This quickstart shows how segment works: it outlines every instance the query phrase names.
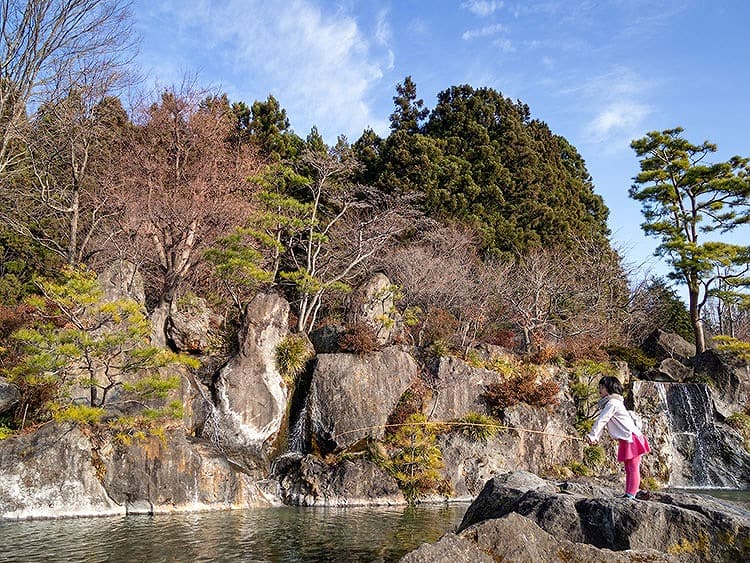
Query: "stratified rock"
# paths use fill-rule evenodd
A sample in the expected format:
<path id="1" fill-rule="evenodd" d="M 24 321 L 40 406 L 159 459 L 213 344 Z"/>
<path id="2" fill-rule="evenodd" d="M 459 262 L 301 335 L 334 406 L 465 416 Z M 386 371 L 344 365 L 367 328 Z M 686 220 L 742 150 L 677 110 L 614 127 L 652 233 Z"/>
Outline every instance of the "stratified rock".
<path id="1" fill-rule="evenodd" d="M 432 419 L 445 421 L 460 418 L 471 412 L 487 414 L 487 407 L 481 396 L 486 390 L 487 385 L 500 381 L 501 377 L 499 373 L 490 370 L 474 368 L 462 360 L 452 356 L 440 357 L 436 373 L 435 380 L 432 385 L 433 389 L 433 405 L 428 410 Z"/>
<path id="2" fill-rule="evenodd" d="M 741 412 L 750 402 L 750 363 L 729 352 L 722 352 L 715 350 L 708 350 L 695 358 L 694 364 L 695 376 L 706 378 L 711 382 L 717 409 L 725 418 L 735 412 Z"/>
<path id="3" fill-rule="evenodd" d="M 455 498 L 471 500 L 477 496 L 487 480 L 496 474 L 514 470 L 524 470 L 534 473 L 543 473 L 556 466 L 563 466 L 582 458 L 583 444 L 580 440 L 564 439 L 559 436 L 577 436 L 575 429 L 569 424 L 564 413 L 525 405 L 518 405 L 507 411 L 505 424 L 549 433 L 528 432 L 524 430 L 503 430 L 486 441 L 477 441 L 456 431 L 438 436 L 438 445 L 441 450 L 444 464 L 442 475 L 451 484 Z"/>
<path id="4" fill-rule="evenodd" d="M 680 336 L 674 333 L 670 333 L 657 329 L 644 342 L 640 348 L 648 355 L 659 361 L 669 358 L 672 358 L 685 365 L 690 365 L 692 360 L 696 353 L 695 345 L 687 341 Z"/>
<path id="5" fill-rule="evenodd" d="M 125 260 L 117 260 L 98 275 L 98 280 L 104 291 L 104 299 L 108 302 L 123 299 L 131 299 L 145 306 L 145 294 L 143 277 L 138 270 L 135 264 Z"/>
<path id="6" fill-rule="evenodd" d="M 593 497 L 557 492 L 558 486 L 552 483 L 545 484 L 532 480 L 526 484 L 527 476 L 523 475 L 515 484 L 508 486 L 502 482 L 513 483 L 513 474 L 492 479 L 469 509 L 459 529 L 469 531 L 471 526 L 515 512 L 532 520 L 552 536 L 617 551 L 632 549 L 639 550 L 653 549 L 666 554 L 679 554 L 689 560 L 712 561 L 742 561 L 750 558 L 750 512 L 732 504 L 698 495 L 652 493 L 651 500 L 644 501 L 610 497 Z"/>
<path id="7" fill-rule="evenodd" d="M 674 358 L 666 358 L 661 361 L 644 375 L 644 379 L 654 381 L 675 383 L 685 381 L 692 377 L 693 373 L 693 369 L 686 366 Z"/>
<path id="8" fill-rule="evenodd" d="M 305 426 L 310 429 L 316 442 L 323 451 L 331 451 L 349 446 L 367 436 L 378 438 L 383 436 L 388 417 L 393 410 L 401 395 L 417 376 L 417 364 L 411 356 L 397 347 L 391 347 L 382 351 L 362 355 L 348 354 L 318 354 L 312 377 L 306 410 L 302 416 L 308 417 L 309 423 Z"/>
<path id="9" fill-rule="evenodd" d="M 220 434 L 209 437 L 228 451 L 249 456 L 245 461 L 249 466 L 257 462 L 257 457 L 263 458 L 262 465 L 269 463 L 265 460 L 270 444 L 279 432 L 287 408 L 288 391 L 276 365 L 276 348 L 289 333 L 288 326 L 289 303 L 277 294 L 259 294 L 251 301 L 246 310 L 245 323 L 239 335 L 240 350 L 220 372 L 215 382 L 219 422 L 212 427 Z"/>
<path id="10" fill-rule="evenodd" d="M 167 323 L 167 336 L 177 350 L 195 354 L 204 353 L 210 350 L 212 342 L 211 328 L 213 315 L 205 300 L 199 297 L 195 297 L 188 303 L 173 304 Z"/>
<path id="11" fill-rule="evenodd" d="M 267 504 L 253 481 L 263 477 L 259 472 L 252 476 L 235 470 L 227 459 L 210 445 L 199 442 L 190 442 L 180 431 L 168 433 L 166 439 L 152 437 L 134 442 L 128 446 L 108 444 L 94 452 L 93 458 L 98 466 L 103 484 L 110 498 L 119 505 L 125 506 L 128 513 L 157 513 L 214 509 L 243 508 Z"/>
<path id="12" fill-rule="evenodd" d="M 125 505 L 120 505 L 110 498 L 100 479 L 97 469 L 92 462 L 92 446 L 90 440 L 76 426 L 49 424 L 32 433 L 14 436 L 0 442 L 0 519 L 46 518 L 125 514 Z"/>
<path id="13" fill-rule="evenodd" d="M 309 334 L 309 338 L 317 354 L 323 354 L 336 353 L 340 351 L 339 344 L 339 340 L 347 331 L 345 326 L 338 324 L 328 324 L 314 330 Z"/>
<path id="14" fill-rule="evenodd" d="M 285 504 L 304 506 L 346 506 L 369 505 L 396 505 L 405 504 L 405 500 L 396 480 L 372 462 L 361 459 L 341 461 L 332 466 L 327 465 L 324 461 L 314 455 L 287 454 L 274 461 L 272 477 L 279 481 L 280 496 Z"/>
<path id="15" fill-rule="evenodd" d="M 20 394 L 18 388 L 4 378 L 0 377 L 0 414 L 4 414 L 8 412 L 17 404 L 20 399 Z"/>

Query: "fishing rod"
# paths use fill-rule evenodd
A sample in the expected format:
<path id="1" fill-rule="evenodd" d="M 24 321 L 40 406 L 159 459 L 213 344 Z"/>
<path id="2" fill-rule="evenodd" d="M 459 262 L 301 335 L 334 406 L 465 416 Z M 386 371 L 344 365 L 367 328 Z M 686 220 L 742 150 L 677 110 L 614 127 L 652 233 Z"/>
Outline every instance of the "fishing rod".
<path id="1" fill-rule="evenodd" d="M 579 441 L 585 441 L 581 437 L 565 434 L 561 434 L 550 432 L 499 424 L 477 423 L 453 421 L 447 422 L 429 421 L 423 422 L 413 422 L 367 426 L 357 428 L 339 433 L 331 438 L 334 440 L 343 436 L 365 430 L 396 428 L 408 426 L 448 426 L 471 427 L 479 427 L 492 428 L 498 430 L 513 430 L 523 432 L 550 436 L 565 439 Z"/>

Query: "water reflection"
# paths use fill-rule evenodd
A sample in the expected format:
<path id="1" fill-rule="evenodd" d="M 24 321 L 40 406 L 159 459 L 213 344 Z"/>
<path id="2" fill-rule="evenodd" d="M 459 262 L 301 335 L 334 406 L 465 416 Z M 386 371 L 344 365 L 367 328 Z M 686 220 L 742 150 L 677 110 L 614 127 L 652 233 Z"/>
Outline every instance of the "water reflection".
<path id="1" fill-rule="evenodd" d="M 192 561 L 292 562 L 329 561 L 393 561 L 425 542 L 432 542 L 459 524 L 467 505 L 450 505 L 437 507 L 320 509 L 289 507 L 208 513 L 42 521 L 0 522 L 0 562 L 121 562 L 154 561 L 175 562 Z"/>

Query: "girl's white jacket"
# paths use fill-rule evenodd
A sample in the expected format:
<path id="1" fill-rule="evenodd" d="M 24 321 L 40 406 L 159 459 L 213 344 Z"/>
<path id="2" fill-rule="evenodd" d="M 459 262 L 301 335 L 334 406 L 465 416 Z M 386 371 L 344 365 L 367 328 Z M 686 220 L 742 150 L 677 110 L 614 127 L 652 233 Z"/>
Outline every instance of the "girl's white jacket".
<path id="1" fill-rule="evenodd" d="M 602 409 L 590 432 L 587 436 L 591 441 L 597 442 L 605 426 L 612 438 L 631 442 L 633 432 L 638 436 L 642 435 L 630 414 L 624 406 L 624 400 L 622 396 L 618 394 L 611 394 L 602 398 L 598 403 L 601 409 Z"/>

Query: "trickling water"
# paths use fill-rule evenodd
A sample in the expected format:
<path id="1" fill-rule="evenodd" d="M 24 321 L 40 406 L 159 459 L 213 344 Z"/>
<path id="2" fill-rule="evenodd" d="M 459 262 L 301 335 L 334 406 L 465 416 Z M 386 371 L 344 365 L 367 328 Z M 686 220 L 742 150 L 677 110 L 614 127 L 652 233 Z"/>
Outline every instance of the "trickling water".
<path id="1" fill-rule="evenodd" d="M 304 453 L 306 449 L 305 444 L 309 419 L 308 412 L 309 396 L 307 396 L 304 401 L 303 406 L 288 436 L 288 444 L 287 448 L 288 452 L 295 452 Z"/>
<path id="2" fill-rule="evenodd" d="M 744 450 L 741 441 L 730 428 L 714 420 L 714 406 L 709 387 L 704 384 L 683 384 L 655 383 L 657 394 L 667 413 L 669 428 L 668 440 L 671 470 L 669 485 L 679 487 L 724 487 L 741 488 L 747 485 L 749 478 L 750 458 Z"/>

